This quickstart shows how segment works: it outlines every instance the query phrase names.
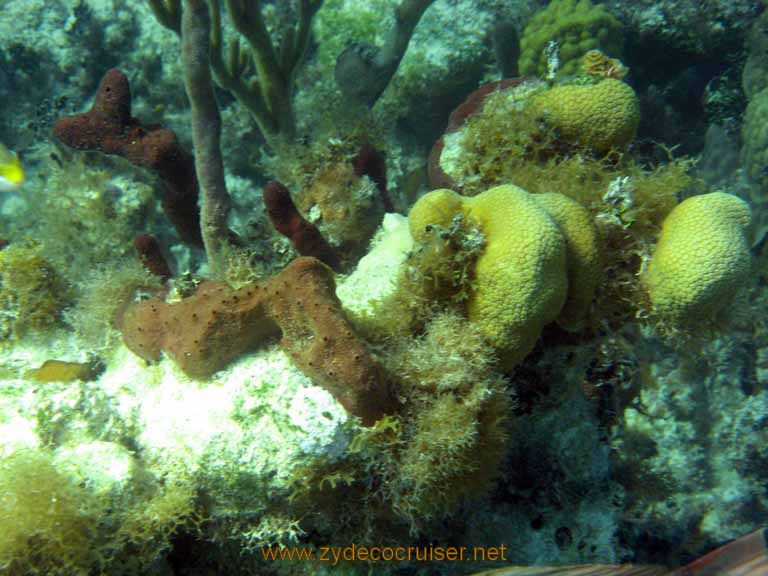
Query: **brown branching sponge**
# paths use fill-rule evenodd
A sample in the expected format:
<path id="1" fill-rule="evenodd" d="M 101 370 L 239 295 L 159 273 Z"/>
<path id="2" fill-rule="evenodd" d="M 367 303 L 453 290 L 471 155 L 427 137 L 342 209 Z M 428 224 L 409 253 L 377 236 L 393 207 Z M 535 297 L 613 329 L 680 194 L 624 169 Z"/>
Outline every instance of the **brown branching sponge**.
<path id="1" fill-rule="evenodd" d="M 131 96 L 129 83 L 125 75 L 118 69 L 111 69 L 104 75 L 97 90 L 93 105 L 88 112 L 64 117 L 58 120 L 54 127 L 55 136 L 67 146 L 80 150 L 95 150 L 106 154 L 124 157 L 134 165 L 151 170 L 157 174 L 165 186 L 162 201 L 163 209 L 183 241 L 198 246 L 202 245 L 198 204 L 198 186 L 193 158 L 180 145 L 173 131 L 156 126 L 146 126 L 131 115 Z"/>
<path id="2" fill-rule="evenodd" d="M 168 281 L 172 275 L 170 268 L 157 240 L 153 235 L 147 234 L 139 234 L 134 239 L 134 247 L 141 263 L 146 270 L 164 282 Z"/>
<path id="3" fill-rule="evenodd" d="M 364 424 L 370 425 L 386 414 L 393 413 L 398 405 L 381 365 L 352 329 L 335 294 L 335 283 L 332 271 L 315 258 L 299 257 L 279 274 L 265 283 L 253 284 L 235 290 L 223 283 L 210 281 L 201 284 L 193 295 L 177 303 L 167 304 L 159 297 L 129 305 L 118 320 L 126 345 L 136 354 L 149 361 L 158 361 L 163 351 L 190 377 L 206 377 L 223 368 L 238 356 L 254 349 L 272 337 L 281 337 L 280 344 L 300 369 L 316 383 L 326 389 L 352 414 L 361 418 Z"/>
<path id="4" fill-rule="evenodd" d="M 263 198 L 268 216 L 276 231 L 288 238 L 298 253 L 304 256 L 311 256 L 320 260 L 338 272 L 341 266 L 340 260 L 335 251 L 325 239 L 315 225 L 305 219 L 300 213 L 294 204 L 287 188 L 279 182 L 271 181 L 264 187 Z"/>
<path id="5" fill-rule="evenodd" d="M 322 4 L 322 0 L 298 0 L 295 24 L 285 30 L 279 43 L 274 41 L 269 32 L 262 13 L 262 3 L 258 0 L 225 0 L 226 12 L 239 36 L 234 37 L 226 46 L 223 38 L 220 0 L 209 0 L 211 23 L 210 52 L 211 66 L 218 84 L 233 95 L 251 114 L 268 142 L 280 136 L 290 139 L 295 135 L 295 118 L 292 100 L 295 72 L 302 61 L 310 40 L 312 19 Z M 153 13 L 160 24 L 180 34 L 181 30 L 181 0 L 149 0 Z M 245 45 L 241 44 L 240 37 L 245 38 Z"/>

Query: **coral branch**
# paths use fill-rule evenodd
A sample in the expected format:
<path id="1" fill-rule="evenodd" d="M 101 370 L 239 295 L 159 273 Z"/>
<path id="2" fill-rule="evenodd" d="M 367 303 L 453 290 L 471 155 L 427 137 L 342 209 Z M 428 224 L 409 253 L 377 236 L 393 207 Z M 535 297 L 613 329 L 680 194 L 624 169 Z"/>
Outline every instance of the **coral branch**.
<path id="1" fill-rule="evenodd" d="M 172 222 L 182 240 L 195 245 L 202 245 L 198 199 L 198 188 L 193 159 L 179 144 L 173 131 L 156 126 L 144 126 L 135 118 L 131 116 L 131 96 L 129 83 L 125 75 L 117 69 L 111 69 L 104 76 L 99 85 L 92 108 L 88 112 L 58 119 L 54 127 L 54 133 L 59 140 L 68 146 L 80 150 L 92 150 L 123 157 L 135 165 L 155 171 L 165 186 L 161 201 L 166 214 Z"/>
<path id="2" fill-rule="evenodd" d="M 336 81 L 344 95 L 367 106 L 373 106 L 388 84 L 398 67 L 400 62 L 406 51 L 413 33 L 424 12 L 435 0 L 403 0 L 395 10 L 395 23 L 382 46 L 378 47 L 364 43 L 354 43 L 344 50 L 337 60 L 335 72 Z"/>
<path id="3" fill-rule="evenodd" d="M 354 173 L 359 177 L 366 176 L 374 183 L 379 191 L 385 211 L 389 213 L 394 212 L 395 210 L 387 189 L 387 180 L 386 161 L 383 155 L 367 141 L 363 142 L 359 151 L 353 162 Z"/>
<path id="4" fill-rule="evenodd" d="M 148 0 L 150 8 L 158 22 L 165 27 L 175 31 L 178 34 L 180 34 L 181 28 L 181 4 L 180 0 Z"/>
<path id="5" fill-rule="evenodd" d="M 161 279 L 165 282 L 172 276 L 170 268 L 163 254 L 156 238 L 149 234 L 140 234 L 135 237 L 134 242 L 134 246 L 145 269 Z"/>
<path id="6" fill-rule="evenodd" d="M 291 138 L 295 135 L 295 118 L 292 100 L 294 75 L 303 58 L 310 40 L 312 19 L 321 6 L 323 0 L 299 0 L 296 24 L 284 30 L 281 45 L 274 44 L 263 18 L 261 2 L 257 0 L 226 0 L 226 10 L 235 30 L 245 39 L 248 48 L 243 47 L 238 36 L 230 42 L 226 54 L 221 17 L 221 0 L 209 0 L 211 24 L 210 45 L 210 64 L 219 85 L 232 93 L 241 104 L 249 111 L 267 140 L 273 140 L 279 136 Z M 180 34 L 178 0 L 150 0 L 151 7 L 159 23 Z"/>
<path id="7" fill-rule="evenodd" d="M 300 257 L 266 283 L 248 285 L 236 291 L 221 282 L 204 282 L 193 295 L 177 303 L 168 304 L 158 297 L 128 306 L 118 320 L 126 345 L 145 360 L 158 361 L 163 351 L 187 374 L 194 377 L 205 377 L 221 369 L 238 356 L 256 348 L 272 337 L 281 336 L 280 344 L 302 371 L 332 394 L 352 414 L 360 417 L 366 425 L 372 424 L 384 415 L 396 411 L 397 402 L 381 366 L 347 321 L 335 292 L 334 274 L 317 259 Z"/>
<path id="8" fill-rule="evenodd" d="M 185 87 L 190 103 L 197 176 L 202 194 L 201 210 L 201 231 L 210 269 L 219 278 L 225 273 L 228 232 L 227 222 L 230 206 L 230 198 L 226 187 L 223 162 L 220 149 L 221 119 L 214 93 L 210 69 L 209 49 L 210 24 L 206 0 L 184 0 L 181 25 L 182 31 L 182 61 Z"/>
<path id="9" fill-rule="evenodd" d="M 334 250 L 323 237 L 317 228 L 303 217 L 294 204 L 287 188 L 277 181 L 271 181 L 264 188 L 263 194 L 266 210 L 272 224 L 279 233 L 289 238 L 297 252 L 304 256 L 312 256 L 320 260 L 335 270 L 340 270 L 340 259 Z"/>

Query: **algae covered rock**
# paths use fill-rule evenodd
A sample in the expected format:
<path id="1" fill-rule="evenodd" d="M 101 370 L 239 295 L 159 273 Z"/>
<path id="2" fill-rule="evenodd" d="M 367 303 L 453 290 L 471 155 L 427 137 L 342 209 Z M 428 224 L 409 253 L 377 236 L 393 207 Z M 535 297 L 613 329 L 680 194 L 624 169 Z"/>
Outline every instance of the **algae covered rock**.
<path id="1" fill-rule="evenodd" d="M 750 254 L 745 232 L 751 217 L 749 206 L 736 196 L 720 192 L 691 197 L 679 204 L 664 221 L 658 243 L 643 275 L 643 281 L 655 313 L 673 322 L 693 322 L 708 319 L 725 308 L 733 299 L 734 294 L 743 286 L 750 269 Z"/>
<path id="2" fill-rule="evenodd" d="M 62 311 L 69 299 L 66 284 L 50 262 L 42 255 L 40 248 L 34 245 L 13 244 L 0 252 L 0 340 L 23 337 L 28 331 L 43 330 L 58 323 Z"/>
<path id="3" fill-rule="evenodd" d="M 0 571 L 19 574 L 45 573 L 50 574 L 86 574 L 89 566 L 96 563 L 97 554 L 92 546 L 91 533 L 96 521 L 97 504 L 71 477 L 56 468 L 49 457 L 36 451 L 18 452 L 0 461 L 0 552 Z"/>

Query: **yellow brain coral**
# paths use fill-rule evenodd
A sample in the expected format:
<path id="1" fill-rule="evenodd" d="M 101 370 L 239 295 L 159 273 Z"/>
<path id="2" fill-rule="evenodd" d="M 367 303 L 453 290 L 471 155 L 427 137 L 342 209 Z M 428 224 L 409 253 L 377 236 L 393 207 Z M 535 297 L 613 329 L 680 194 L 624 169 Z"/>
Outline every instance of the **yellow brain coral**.
<path id="1" fill-rule="evenodd" d="M 455 215 L 462 214 L 481 230 L 486 239 L 486 247 L 475 263 L 475 288 L 468 302 L 467 316 L 499 352 L 503 363 L 509 367 L 522 360 L 532 349 L 544 325 L 556 319 L 565 302 L 568 285 L 566 262 L 566 240 L 557 223 L 531 194 L 513 185 L 497 186 L 469 199 L 448 190 L 437 190 L 422 197 L 410 211 L 409 220 L 412 234 L 417 242 L 426 240 L 429 225 L 450 223 Z"/>
<path id="2" fill-rule="evenodd" d="M 560 66 L 558 73 L 568 75 L 577 73 L 581 56 L 591 49 L 601 49 L 610 54 L 619 55 L 623 42 L 621 24 L 600 4 L 595 5 L 589 0 L 553 0 L 547 7 L 536 14 L 525 28 L 520 44 L 521 50 L 518 64 L 521 74 L 528 76 L 537 76 L 544 77 L 548 71 L 548 46 L 552 41 L 556 47 Z"/>
<path id="3" fill-rule="evenodd" d="M 643 276 L 643 282 L 656 314 L 673 321 L 693 321 L 705 319 L 720 311 L 732 301 L 732 296 L 743 284 L 750 268 L 750 254 L 745 232 L 751 217 L 749 206 L 736 196 L 720 192 L 690 197 L 675 207 L 663 223 L 662 230 L 654 253 Z"/>
<path id="4" fill-rule="evenodd" d="M 578 202 L 561 194 L 552 193 L 535 194 L 531 197 L 543 207 L 558 225 L 566 241 L 566 262 L 569 288 L 566 302 L 557 319 L 558 323 L 568 329 L 576 330 L 582 327 L 582 321 L 589 311 L 599 280 L 601 268 L 601 254 L 594 222 L 589 212 Z"/>
<path id="5" fill-rule="evenodd" d="M 587 85 L 573 84 L 557 86 L 534 97 L 531 107 L 534 112 L 543 114 L 549 123 L 558 130 L 561 137 L 569 143 L 587 147 L 601 153 L 607 153 L 613 148 L 621 148 L 629 144 L 635 136 L 640 117 L 639 104 L 636 94 L 629 85 L 613 78 L 607 78 L 597 83 Z"/>

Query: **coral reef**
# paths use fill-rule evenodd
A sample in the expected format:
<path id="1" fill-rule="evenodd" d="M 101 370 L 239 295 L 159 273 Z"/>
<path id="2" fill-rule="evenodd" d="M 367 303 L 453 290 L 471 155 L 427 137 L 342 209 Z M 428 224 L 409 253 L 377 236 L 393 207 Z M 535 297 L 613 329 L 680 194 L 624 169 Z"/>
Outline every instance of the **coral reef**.
<path id="1" fill-rule="evenodd" d="M 444 133 L 431 148 L 428 163 L 428 172 L 430 183 L 434 188 L 455 188 L 462 184 L 453 179 L 442 167 L 443 155 L 447 140 L 453 141 L 458 135 L 450 136 L 463 128 L 470 117 L 481 112 L 487 99 L 497 92 L 504 91 L 512 95 L 516 94 L 515 88 L 522 87 L 523 93 L 512 97 L 513 102 L 513 109 L 508 111 L 511 116 L 516 110 L 522 108 L 527 95 L 528 88 L 535 89 L 534 85 L 519 79 L 517 80 L 505 80 L 487 83 L 475 90 L 458 106 L 451 112 Z"/>
<path id="2" fill-rule="evenodd" d="M 157 561 L 176 529 L 189 521 L 194 512 L 193 498 L 188 484 L 172 482 L 162 487 L 146 478 L 137 480 L 133 491 L 125 486 L 130 466 L 126 461 L 127 453 L 103 443 L 86 444 L 54 454 L 46 450 L 20 449 L 0 460 L 0 485 L 3 495 L 0 505 L 0 567 L 12 573 L 42 573 L 54 575 L 84 575 L 105 564 L 121 565 L 127 573 L 135 573 Z M 108 530 L 96 528 L 105 516 L 111 516 Z M 101 471 L 94 460 L 103 462 L 105 466 Z"/>
<path id="3" fill-rule="evenodd" d="M 351 134 L 306 146 L 295 146 L 282 154 L 278 163 L 269 168 L 278 175 L 277 179 L 295 192 L 294 199 L 297 207 L 304 218 L 316 226 L 346 267 L 362 256 L 372 236 L 380 224 L 385 213 L 395 211 L 395 206 L 388 190 L 387 164 L 384 156 L 370 141 L 373 134 L 367 132 L 367 125 L 353 127 Z"/>
<path id="4" fill-rule="evenodd" d="M 388 368 L 397 375 L 405 402 L 403 412 L 396 418 L 385 418 L 371 428 L 359 431 L 341 461 L 316 461 L 296 479 L 293 501 L 294 513 L 307 517 L 308 525 L 324 531 L 330 528 L 336 537 L 357 538 L 375 531 L 385 544 L 433 531 L 459 510 L 462 504 L 473 502 L 487 493 L 500 473 L 508 436 L 508 412 L 513 403 L 503 378 L 494 370 L 493 352 L 477 329 L 455 314 L 448 313 L 435 316 L 419 339 L 401 338 L 389 343 Z"/>
<path id="5" fill-rule="evenodd" d="M 607 78 L 583 84 L 560 84 L 549 89 L 539 81 L 504 81 L 483 86 L 470 96 L 452 115 L 445 133 L 432 148 L 429 160 L 429 175 L 433 186 L 446 186 L 471 196 L 491 186 L 512 182 L 532 191 L 562 191 L 548 188 L 543 184 L 575 176 L 569 171 L 581 164 L 583 173 L 601 171 L 607 176 L 616 164 L 603 161 L 601 157 L 623 152 L 634 137 L 639 118 L 638 99 L 628 85 L 616 79 Z M 630 171 L 637 173 L 636 169 L 618 164 L 615 170 L 616 175 Z"/>
<path id="6" fill-rule="evenodd" d="M 640 0 L 629 5 L 621 0 L 607 0 L 606 7 L 622 21 L 626 27 L 642 38 L 650 38 L 658 47 L 665 46 L 669 50 L 682 53 L 702 54 L 717 50 L 724 44 L 745 36 L 751 22 L 760 10 L 759 3 L 748 0 L 715 0 L 708 2 L 704 10 L 700 3 L 693 0 Z"/>
<path id="7" fill-rule="evenodd" d="M 332 393 L 351 414 L 361 417 L 365 424 L 371 424 L 397 407 L 387 378 L 376 359 L 346 321 L 334 292 L 335 286 L 330 270 L 314 258 L 302 257 L 297 259 L 282 272 L 268 282 L 233 290 L 223 283 L 207 282 L 200 285 L 193 295 L 177 303 L 166 304 L 159 296 L 130 306 L 120 316 L 119 323 L 127 346 L 142 358 L 158 361 L 163 350 L 191 377 L 205 377 L 221 369 L 240 355 L 254 349 L 271 337 L 280 336 L 282 346 L 304 372 Z"/>
<path id="8" fill-rule="evenodd" d="M 719 192 L 690 197 L 676 206 L 664 221 L 657 245 L 643 275 L 643 282 L 648 292 L 654 312 L 676 324 L 711 320 L 732 301 L 733 297 L 745 284 L 750 268 L 750 257 L 746 234 L 751 218 L 749 206 L 738 197 Z"/>
<path id="9" fill-rule="evenodd" d="M 76 284 L 96 266 L 109 262 L 122 261 L 128 255 L 134 256 L 132 242 L 138 231 L 144 229 L 158 230 L 164 240 L 174 234 L 167 229 L 167 221 L 155 200 L 155 178 L 119 158 L 103 156 L 98 163 L 86 154 L 71 155 L 47 146 L 38 152 L 45 157 L 39 164 L 37 177 L 18 199 L 10 198 L 3 206 L 4 217 L 0 222 L 0 226 L 13 242 L 32 242 L 39 245 L 45 256 L 68 282 Z"/>
<path id="10" fill-rule="evenodd" d="M 626 488 L 626 508 L 634 520 L 621 531 L 628 544 L 634 546 L 647 539 L 675 543 L 666 550 L 650 547 L 637 555 L 638 561 L 679 563 L 689 559 L 689 550 L 716 546 L 718 542 L 746 534 L 754 524 L 762 522 L 768 505 L 763 489 L 766 454 L 761 441 L 766 432 L 763 416 L 768 398 L 764 384 L 755 385 L 753 360 L 747 351 L 754 335 L 739 330 L 706 344 L 704 348 L 674 355 L 654 338 L 635 339 L 635 350 L 645 373 L 636 401 L 626 409 L 621 423 L 615 430 L 614 444 L 619 448 L 615 455 L 616 477 Z"/>
<path id="11" fill-rule="evenodd" d="M 0 20 L 0 140 L 23 162 L 25 184 L 0 196 L 0 572 L 62 576 L 93 574 L 438 574 L 532 565 L 616 564 L 678 566 L 760 526 L 766 515 L 768 345 L 765 175 L 765 19 L 756 3 L 743 0 L 604 0 L 296 0 L 253 2 L 242 0 L 6 0 Z M 266 560 L 264 554 L 295 546 L 312 553 L 340 545 L 499 547 L 509 550 L 504 562 L 315 562 Z M 182 225 L 160 208 L 179 199 Z M 94 93 L 97 100 L 83 115 L 72 107 Z"/>
<path id="12" fill-rule="evenodd" d="M 594 5 L 588 0 L 555 0 L 534 16 L 527 25 L 520 41 L 521 47 L 519 69 L 522 74 L 545 78 L 550 74 L 573 75 L 579 71 L 581 58 L 592 49 L 599 49 L 605 53 L 617 56 L 621 55 L 623 40 L 621 26 L 614 16 L 601 5 Z"/>

